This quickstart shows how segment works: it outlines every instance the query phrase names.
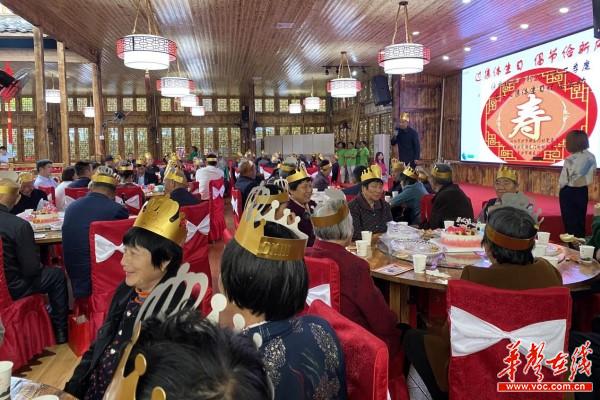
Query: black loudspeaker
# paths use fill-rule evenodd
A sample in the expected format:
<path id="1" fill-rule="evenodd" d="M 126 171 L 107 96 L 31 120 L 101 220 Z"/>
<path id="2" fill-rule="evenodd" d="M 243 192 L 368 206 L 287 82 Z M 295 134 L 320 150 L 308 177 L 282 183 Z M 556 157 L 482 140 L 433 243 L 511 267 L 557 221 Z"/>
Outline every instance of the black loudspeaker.
<path id="1" fill-rule="evenodd" d="M 7 87 L 11 85 L 15 80 L 16 79 L 4 71 L 0 70 L 0 88 Z"/>
<path id="2" fill-rule="evenodd" d="M 241 117 L 243 122 L 248 122 L 249 120 L 249 110 L 247 106 L 242 106 Z"/>
<path id="3" fill-rule="evenodd" d="M 600 39 L 600 0 L 592 0 L 594 28 L 594 36 L 596 39 Z"/>
<path id="4" fill-rule="evenodd" d="M 389 89 L 388 82 L 388 77 L 385 75 L 379 75 L 372 78 L 372 93 L 375 105 L 387 105 L 392 103 L 392 97 Z"/>

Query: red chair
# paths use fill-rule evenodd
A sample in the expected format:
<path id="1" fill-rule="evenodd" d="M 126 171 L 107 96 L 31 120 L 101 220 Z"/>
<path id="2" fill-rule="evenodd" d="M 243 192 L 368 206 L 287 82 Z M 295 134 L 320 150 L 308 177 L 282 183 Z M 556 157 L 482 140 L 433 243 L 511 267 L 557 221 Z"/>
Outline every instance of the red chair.
<path id="1" fill-rule="evenodd" d="M 260 171 L 263 175 L 265 180 L 270 178 L 273 173 L 275 169 L 276 168 L 272 168 L 261 166 L 260 169 Z"/>
<path id="2" fill-rule="evenodd" d="M 230 230 L 226 228 L 223 232 L 223 240 L 225 244 L 229 243 L 229 241 L 233 239 L 234 235 Z"/>
<path id="3" fill-rule="evenodd" d="M 38 294 L 28 296 L 18 300 L 14 301 L 9 293 L 4 271 L 4 265 L 2 251 L 2 242 L 0 239 L 0 317 L 5 328 L 4 342 L 0 348 L 0 360 L 9 360 L 14 363 L 13 370 L 17 370 L 26 364 L 34 356 L 40 353 L 47 347 L 53 346 L 55 342 L 54 335 L 50 319 L 45 307 L 44 297 Z"/>
<path id="4" fill-rule="evenodd" d="M 122 200 L 122 204 L 126 207 L 130 215 L 138 215 L 144 203 L 144 193 L 142 189 L 138 186 L 125 186 L 121 187 L 116 187 L 116 198 Z"/>
<path id="5" fill-rule="evenodd" d="M 199 182 L 197 181 L 191 181 L 193 182 L 189 182 L 188 187 L 189 185 L 189 192 L 193 194 L 199 194 Z"/>
<path id="6" fill-rule="evenodd" d="M 186 240 L 183 246 L 183 261 L 189 263 L 191 272 L 202 272 L 206 274 L 211 282 L 211 274 L 209 260 L 209 233 L 211 229 L 211 219 L 208 202 L 204 202 L 196 205 L 182 207 L 181 210 L 185 215 L 186 221 L 187 235 Z"/>
<path id="7" fill-rule="evenodd" d="M 509 354 L 507 347 L 511 342 L 506 338 L 510 336 L 516 340 L 520 339 L 526 354 L 532 342 L 537 345 L 545 341 L 544 355 L 548 361 L 562 351 L 567 352 L 568 336 L 571 319 L 571 299 L 568 287 L 558 287 L 518 291 L 497 289 L 461 280 L 450 280 L 448 287 L 447 296 L 449 307 L 450 330 L 452 354 L 449 367 L 449 377 L 450 399 L 563 399 L 563 393 L 497 393 L 497 382 L 509 382 L 508 376 L 496 377 L 507 366 L 503 361 Z M 520 354 L 521 363 L 514 377 L 514 382 L 537 382 L 537 377 L 530 369 L 527 374 L 522 373 L 526 362 L 524 355 Z M 553 372 L 542 362 L 542 372 L 545 382 L 564 382 L 564 376 L 553 376 Z M 545 329 L 539 324 L 543 322 L 548 325 Z"/>
<path id="8" fill-rule="evenodd" d="M 420 206 L 421 204 L 421 222 L 424 223 L 430 220 L 431 216 L 432 208 L 432 204 L 434 195 L 432 194 L 427 194 L 429 195 L 424 195 L 421 199 Z"/>
<path id="9" fill-rule="evenodd" d="M 353 199 L 357 196 L 353 195 L 346 194 L 345 197 L 347 202 L 349 202 L 353 200 Z"/>
<path id="10" fill-rule="evenodd" d="M 86 188 L 65 188 L 65 208 L 71 203 L 76 200 L 82 197 L 86 196 L 90 189 Z"/>
<path id="11" fill-rule="evenodd" d="M 388 350 L 384 342 L 360 326 L 349 320 L 320 300 L 315 300 L 308 309 L 308 314 L 319 316 L 328 322 L 336 333 L 344 355 L 346 367 L 346 380 L 348 400 L 386 400 L 388 392 Z M 408 399 L 408 394 L 403 398 Z"/>
<path id="12" fill-rule="evenodd" d="M 49 202 L 51 202 L 55 207 L 56 205 L 55 188 L 51 186 L 50 187 L 46 187 L 40 186 L 37 188 L 45 193 L 46 193 Z"/>
<path id="13" fill-rule="evenodd" d="M 219 178 L 221 179 L 209 181 L 209 197 L 210 219 L 210 228 L 209 239 L 212 241 L 217 241 L 221 239 L 223 231 L 226 227 L 226 224 L 224 214 L 224 195 L 225 191 L 224 178 Z"/>
<path id="14" fill-rule="evenodd" d="M 237 228 L 244 208 L 242 193 L 238 189 L 232 188 L 231 201 L 233 212 L 233 219 L 235 228 Z"/>
<path id="15" fill-rule="evenodd" d="M 309 305 L 316 300 L 320 300 L 337 311 L 340 311 L 341 299 L 341 285 L 340 280 L 339 267 L 335 261 L 327 258 L 320 258 L 305 256 L 304 259 L 307 269 L 309 278 L 309 292 L 307 298 L 307 304 Z"/>
<path id="16" fill-rule="evenodd" d="M 125 234 L 133 225 L 135 219 L 131 218 L 126 220 L 103 221 L 93 222 L 90 226 L 89 234 L 92 292 L 89 298 L 88 317 L 91 323 L 92 340 L 94 339 L 98 330 L 102 325 L 108 311 L 114 292 L 118 286 L 125 278 L 125 274 L 121 265 L 121 261 L 123 253 L 122 241 Z"/>
<path id="17" fill-rule="evenodd" d="M 312 166 L 307 168 L 306 167 L 307 173 L 311 176 L 313 176 L 317 174 L 319 170 L 320 169 L 316 166 Z"/>

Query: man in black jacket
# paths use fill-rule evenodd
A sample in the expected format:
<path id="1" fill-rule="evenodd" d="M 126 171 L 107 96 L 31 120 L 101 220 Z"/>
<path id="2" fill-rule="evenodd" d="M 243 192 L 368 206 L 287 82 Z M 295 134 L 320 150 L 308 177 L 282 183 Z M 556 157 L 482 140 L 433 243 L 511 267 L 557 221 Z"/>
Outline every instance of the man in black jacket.
<path id="1" fill-rule="evenodd" d="M 171 199 L 175 201 L 181 206 L 187 206 L 199 204 L 200 202 L 188 189 L 188 182 L 183 171 L 177 167 L 166 172 L 164 179 L 165 194 L 170 196 Z"/>
<path id="2" fill-rule="evenodd" d="M 405 112 L 400 116 L 399 126 L 396 130 L 396 135 L 392 137 L 391 144 L 398 146 L 398 159 L 406 164 L 404 165 L 411 165 L 414 169 L 415 165 L 415 160 L 420 160 L 420 142 L 419 135 L 413 128 L 409 127 L 409 114 Z"/>
<path id="3" fill-rule="evenodd" d="M 431 174 L 431 184 L 433 189 L 436 193 L 433 199 L 430 219 L 422 224 L 422 227 L 431 229 L 444 228 L 444 220 L 450 220 L 454 221 L 458 218 L 465 218 L 474 219 L 473 211 L 471 201 L 458 185 L 454 184 L 452 178 L 452 170 L 450 166 L 446 164 L 439 163 L 434 165 Z"/>
<path id="4" fill-rule="evenodd" d="M 42 266 L 40 260 L 39 249 L 35 242 L 33 230 L 28 222 L 10 213 L 11 209 L 17 201 L 19 186 L 9 179 L 0 179 L 0 235 L 2 239 L 4 269 L 8 289 L 12 298 L 16 300 L 30 295 L 39 293 L 48 294 L 51 308 L 50 315 L 54 329 L 57 343 L 65 343 L 67 339 L 67 323 L 68 305 L 65 275 L 60 269 Z"/>
<path id="5" fill-rule="evenodd" d="M 239 166 L 240 175 L 235 184 L 235 188 L 241 192 L 242 196 L 242 208 L 243 210 L 247 198 L 250 192 L 254 187 L 258 186 L 259 182 L 257 179 L 257 172 L 254 163 L 247 161 L 242 161 Z"/>
<path id="6" fill-rule="evenodd" d="M 36 210 L 41 200 L 47 201 L 47 197 L 46 193 L 39 189 L 34 189 L 34 178 L 32 173 L 28 172 L 22 172 L 18 178 L 18 184 L 20 185 L 19 192 L 20 195 L 16 204 L 12 207 L 11 212 L 12 214 L 17 215 L 28 209 Z"/>

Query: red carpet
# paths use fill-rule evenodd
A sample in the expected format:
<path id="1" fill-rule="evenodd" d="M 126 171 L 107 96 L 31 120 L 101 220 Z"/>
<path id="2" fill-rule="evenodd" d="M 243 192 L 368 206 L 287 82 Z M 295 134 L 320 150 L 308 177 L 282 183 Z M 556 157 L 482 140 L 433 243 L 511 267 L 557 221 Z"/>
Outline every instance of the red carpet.
<path id="1" fill-rule="evenodd" d="M 525 193 L 533 202 L 536 210 L 541 208 L 544 219 L 540 229 L 551 233 L 553 241 L 559 241 L 559 235 L 564 232 L 561 216 L 558 197 L 529 193 Z M 476 218 L 481 211 L 483 202 L 496 197 L 495 190 L 491 187 L 487 187 L 471 184 L 461 183 L 460 186 L 465 193 L 470 197 Z M 594 202 L 588 203 L 588 214 L 586 222 L 586 231 L 588 235 L 591 234 L 591 224 L 593 213 L 593 208 Z"/>

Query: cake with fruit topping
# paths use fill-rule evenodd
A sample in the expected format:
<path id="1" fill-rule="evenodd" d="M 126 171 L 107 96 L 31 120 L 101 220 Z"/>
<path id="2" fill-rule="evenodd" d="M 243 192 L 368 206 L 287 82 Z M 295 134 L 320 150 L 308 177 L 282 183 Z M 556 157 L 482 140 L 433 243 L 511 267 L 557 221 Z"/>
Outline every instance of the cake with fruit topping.
<path id="1" fill-rule="evenodd" d="M 441 233 L 441 243 L 447 247 L 470 248 L 480 248 L 482 237 L 478 233 L 475 227 L 465 226 L 452 226 L 448 228 Z"/>
<path id="2" fill-rule="evenodd" d="M 49 204 L 40 210 L 31 212 L 28 218 L 29 221 L 34 224 L 48 224 L 60 221 L 60 217 L 58 211 L 55 207 Z"/>

